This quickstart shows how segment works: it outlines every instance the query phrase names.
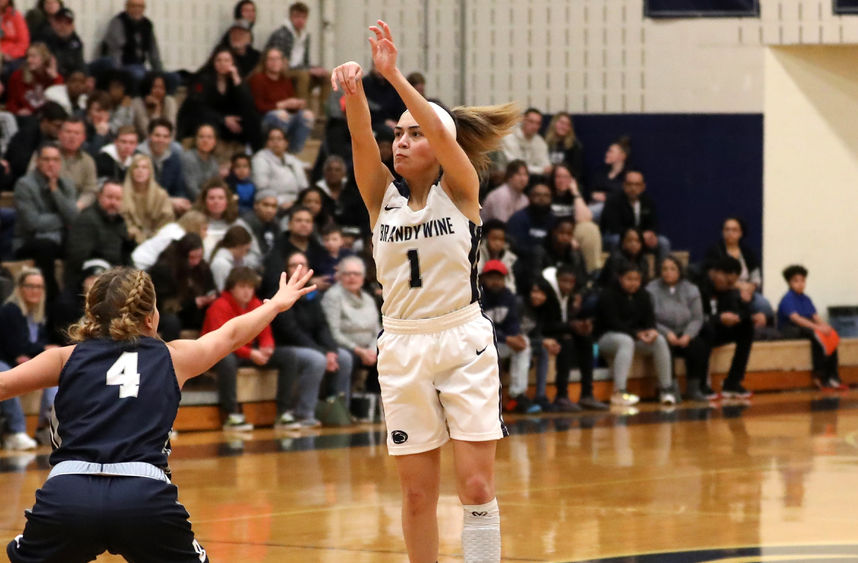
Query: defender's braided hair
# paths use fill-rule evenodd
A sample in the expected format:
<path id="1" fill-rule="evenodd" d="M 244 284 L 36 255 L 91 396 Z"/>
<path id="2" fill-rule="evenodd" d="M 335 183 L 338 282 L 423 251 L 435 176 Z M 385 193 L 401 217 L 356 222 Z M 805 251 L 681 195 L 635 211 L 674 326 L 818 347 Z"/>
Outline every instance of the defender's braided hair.
<path id="1" fill-rule="evenodd" d="M 84 317 L 77 323 L 69 328 L 69 335 L 72 341 L 78 342 L 95 338 L 110 338 L 121 341 L 134 340 L 143 335 L 145 318 L 155 310 L 155 291 L 150 277 L 146 272 L 130 268 L 114 268 L 102 274 L 95 282 L 86 297 Z"/>

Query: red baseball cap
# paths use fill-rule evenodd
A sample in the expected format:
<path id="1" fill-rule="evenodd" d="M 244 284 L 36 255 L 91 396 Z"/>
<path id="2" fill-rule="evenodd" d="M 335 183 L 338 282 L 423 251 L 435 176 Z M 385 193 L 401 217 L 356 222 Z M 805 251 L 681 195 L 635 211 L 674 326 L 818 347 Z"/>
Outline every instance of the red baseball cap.
<path id="1" fill-rule="evenodd" d="M 482 273 L 485 274 L 492 272 L 497 272 L 504 276 L 508 275 L 508 270 L 505 264 L 499 260 L 495 259 L 487 261 L 482 270 Z"/>

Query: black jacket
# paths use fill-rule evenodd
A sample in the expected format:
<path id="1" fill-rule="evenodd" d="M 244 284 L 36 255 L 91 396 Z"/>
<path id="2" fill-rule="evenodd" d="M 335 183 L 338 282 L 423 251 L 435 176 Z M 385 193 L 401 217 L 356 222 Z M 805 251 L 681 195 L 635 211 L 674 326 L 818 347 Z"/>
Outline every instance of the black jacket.
<path id="1" fill-rule="evenodd" d="M 736 289 L 731 289 L 720 292 L 716 291 L 711 281 L 706 276 L 698 285 L 701 293 L 701 297 L 704 315 L 707 320 L 713 324 L 717 325 L 721 325 L 720 314 L 727 312 L 737 313 L 742 321 L 747 321 L 751 318 L 750 303 L 743 301 L 740 292 Z"/>
<path id="2" fill-rule="evenodd" d="M 75 31 L 71 36 L 64 39 L 60 37 L 49 27 L 45 32 L 34 40 L 44 42 L 56 59 L 58 73 L 64 77 L 68 77 L 71 72 L 77 70 L 86 70 L 86 67 L 83 54 L 83 42 Z"/>
<path id="3" fill-rule="evenodd" d="M 284 345 L 311 348 L 324 353 L 337 351 L 338 347 L 331 334 L 321 303 L 321 294 L 317 293 L 300 298 L 291 309 L 279 314 L 272 323 L 272 329 L 275 340 L 278 345 Z"/>
<path id="4" fill-rule="evenodd" d="M 16 364 L 16 358 L 22 355 L 32 358 L 44 351 L 45 345 L 49 343 L 44 322 L 39 326 L 37 342 L 30 342 L 27 318 L 16 303 L 6 303 L 0 309 L 0 358 L 13 368 Z"/>
<path id="5" fill-rule="evenodd" d="M 620 332 L 633 337 L 640 331 L 656 328 L 654 308 L 650 295 L 644 288 L 643 283 L 635 294 L 629 294 L 622 290 L 618 282 L 603 290 L 599 298 L 595 327 L 598 336 L 608 332 Z"/>
<path id="6" fill-rule="evenodd" d="M 109 216 L 96 202 L 79 214 L 72 224 L 67 242 L 66 266 L 64 272 L 71 287 L 77 287 L 78 279 L 84 262 L 89 259 L 100 258 L 114 266 L 131 265 L 130 255 L 135 246 L 134 240 L 129 237 L 125 221 L 121 215 Z"/>
<path id="7" fill-rule="evenodd" d="M 601 218 L 600 225 L 603 234 L 615 234 L 620 235 L 628 228 L 637 228 L 641 231 L 651 230 L 657 233 L 658 229 L 658 223 L 653 200 L 645 192 L 639 195 L 640 207 L 640 223 L 636 226 L 634 210 L 624 192 L 609 196 L 605 203 Z"/>

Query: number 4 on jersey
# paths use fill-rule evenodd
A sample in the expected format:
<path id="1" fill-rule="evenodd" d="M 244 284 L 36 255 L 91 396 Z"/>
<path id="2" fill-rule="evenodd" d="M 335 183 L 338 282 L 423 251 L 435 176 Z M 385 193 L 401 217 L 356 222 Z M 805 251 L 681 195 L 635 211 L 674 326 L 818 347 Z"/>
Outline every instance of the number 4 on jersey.
<path id="1" fill-rule="evenodd" d="M 122 354 L 107 372 L 106 379 L 107 386 L 119 385 L 119 398 L 137 398 L 140 380 L 140 375 L 138 372 L 138 352 L 123 352 Z"/>

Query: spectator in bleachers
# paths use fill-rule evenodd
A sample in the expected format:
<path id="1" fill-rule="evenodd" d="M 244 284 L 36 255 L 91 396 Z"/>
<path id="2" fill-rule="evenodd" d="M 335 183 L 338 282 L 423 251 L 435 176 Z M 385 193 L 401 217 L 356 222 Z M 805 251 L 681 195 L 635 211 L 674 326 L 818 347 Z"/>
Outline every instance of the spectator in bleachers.
<path id="1" fill-rule="evenodd" d="M 558 267 L 562 264 L 570 265 L 574 269 L 577 281 L 584 287 L 588 279 L 585 259 L 574 238 L 575 223 L 571 217 L 560 217 L 551 227 L 548 235 L 544 240 L 541 266 L 538 270 L 543 270 L 551 266 Z"/>
<path id="2" fill-rule="evenodd" d="M 11 366 L 19 365 L 35 357 L 47 349 L 57 347 L 49 339 L 46 327 L 46 281 L 39 268 L 23 268 L 17 277 L 14 291 L 0 309 L 0 360 Z M 36 433 L 37 439 L 43 444 L 49 444 L 48 432 L 50 412 L 57 390 L 57 386 L 43 390 Z"/>
<path id="3" fill-rule="evenodd" d="M 163 71 L 163 66 L 153 23 L 144 14 L 146 4 L 145 0 L 125 0 L 125 10 L 112 18 L 109 23 L 101 47 L 102 54 L 108 58 L 110 66 L 130 72 L 136 82 L 142 80 L 146 72 L 146 64 L 154 71 Z"/>
<path id="4" fill-rule="evenodd" d="M 47 329 L 50 340 L 61 345 L 70 345 L 71 341 L 67 332 L 67 328 L 85 315 L 85 298 L 86 294 L 101 274 L 112 267 L 110 263 L 100 258 L 93 258 L 84 262 L 77 278 L 78 282 L 75 286 L 70 282 L 64 284 L 63 290 L 58 297 L 48 304 L 47 319 Z"/>
<path id="5" fill-rule="evenodd" d="M 277 127 L 270 127 L 266 134 L 266 147 L 254 155 L 252 161 L 253 179 L 257 189 L 274 189 L 278 195 L 278 203 L 282 210 L 288 209 L 295 203 L 298 193 L 308 186 L 308 180 L 301 161 L 295 155 L 287 153 L 288 143 L 284 131 Z"/>
<path id="6" fill-rule="evenodd" d="M 335 283 L 335 277 L 341 260 L 354 254 L 353 251 L 344 247 L 344 239 L 341 226 L 331 223 L 318 232 L 319 233 L 325 253 L 314 270 L 318 276 L 326 278 L 329 284 Z"/>
<path id="7" fill-rule="evenodd" d="M 137 246 L 132 252 L 131 257 L 135 268 L 148 271 L 155 263 L 160 255 L 174 240 L 178 240 L 188 233 L 193 233 L 204 239 L 206 235 L 208 219 L 202 212 L 192 209 L 183 214 L 179 219 L 164 226 L 153 236 Z"/>
<path id="8" fill-rule="evenodd" d="M 421 73 L 416 71 L 408 74 L 406 80 L 425 98 L 426 77 Z"/>
<path id="9" fill-rule="evenodd" d="M 744 221 L 737 217 L 728 217 L 722 223 L 722 239 L 708 250 L 704 258 L 704 266 L 711 265 L 724 256 L 731 256 L 739 261 L 741 269 L 736 286 L 742 294 L 744 300 L 750 302 L 752 317 L 755 326 L 761 327 L 774 320 L 774 312 L 770 303 L 761 293 L 761 266 L 755 252 L 743 241 L 747 228 Z"/>
<path id="10" fill-rule="evenodd" d="M 520 315 L 521 319 L 522 332 L 528 336 L 536 361 L 536 391 L 534 401 L 544 412 L 550 412 L 554 410 L 553 404 L 547 399 L 546 392 L 549 360 L 551 356 L 557 357 L 561 350 L 558 340 L 548 335 L 546 331 L 552 329 L 552 323 L 557 323 L 561 317 L 559 304 L 554 291 L 551 286 L 542 276 L 538 276 L 524 296 Z"/>
<path id="11" fill-rule="evenodd" d="M 371 114 L 372 127 L 375 132 L 384 131 L 387 135 L 391 134 L 399 118 L 406 108 L 395 88 L 372 66 L 369 73 L 362 80 L 362 86 L 367 99 Z"/>
<path id="12" fill-rule="evenodd" d="M 322 307 L 333 338 L 339 347 L 349 350 L 353 357 L 353 365 L 356 371 L 361 367 L 369 371 L 364 383 L 368 391 L 379 393 L 377 369 L 377 350 L 376 343 L 378 334 L 381 329 L 378 308 L 372 296 L 362 289 L 366 278 L 366 265 L 360 257 L 348 256 L 341 261 L 336 277 L 337 281 L 322 297 Z"/>
<path id="13" fill-rule="evenodd" d="M 198 234 L 189 232 L 179 239 L 171 242 L 159 256 L 156 262 L 148 271 L 154 284 L 160 317 L 159 331 L 165 341 L 177 340 L 182 329 L 199 330 L 202 326 L 206 308 L 218 297 L 210 268 L 203 258 L 203 249 L 202 240 Z"/>
<path id="14" fill-rule="evenodd" d="M 592 213 L 584 201 L 577 182 L 568 166 L 564 164 L 557 164 L 552 168 L 552 172 L 549 178 L 549 185 L 553 191 L 552 202 L 552 210 L 557 217 L 570 216 L 574 218 L 574 237 L 586 261 L 588 272 L 592 272 L 601 268 L 602 238 L 599 228 L 592 220 Z"/>
<path id="15" fill-rule="evenodd" d="M 274 31 L 266 43 L 266 47 L 276 47 L 285 55 L 291 75 L 295 82 L 297 96 L 309 103 L 312 88 L 316 86 L 320 87 L 320 107 L 324 105 L 331 91 L 330 72 L 323 67 L 311 65 L 310 60 L 310 34 L 306 27 L 309 11 L 308 6 L 302 2 L 296 2 L 289 6 L 288 17 L 281 26 Z"/>
<path id="16" fill-rule="evenodd" d="M 226 416 L 224 431 L 246 431 L 254 429 L 252 424 L 248 423 L 237 400 L 237 373 L 240 366 L 270 367 L 278 370 L 277 389 L 277 419 L 275 427 L 289 427 L 296 420 L 289 411 L 291 384 L 293 380 L 294 360 L 290 351 L 280 347 L 276 347 L 270 326 L 266 326 L 259 335 L 218 362 L 213 369 L 217 375 L 219 403 Z M 205 334 L 219 328 L 233 318 L 253 310 L 262 305 L 261 300 L 254 294 L 259 282 L 259 276 L 251 268 L 239 267 L 230 272 L 225 282 L 225 289 L 207 310 L 201 333 Z M 319 426 L 318 420 L 309 425 L 305 411 L 302 427 Z M 318 394 L 318 379 L 314 386 Z"/>
<path id="17" fill-rule="evenodd" d="M 203 184 L 207 181 L 220 176 L 219 165 L 214 154 L 218 140 L 216 127 L 205 123 L 196 128 L 193 146 L 181 154 L 182 169 L 185 185 L 185 194 L 192 201 L 197 199 Z"/>
<path id="18" fill-rule="evenodd" d="M 76 70 L 85 71 L 83 42 L 76 32 L 74 12 L 68 8 L 62 8 L 48 19 L 50 25 L 40 33 L 32 36 L 34 41 L 43 42 L 48 48 L 55 58 L 57 72 L 64 77 L 68 77 L 71 72 Z"/>
<path id="19" fill-rule="evenodd" d="M 123 201 L 123 185 L 115 179 L 108 179 L 102 185 L 95 202 L 80 213 L 71 225 L 66 251 L 66 259 L 64 271 L 64 286 L 69 287 L 81 287 L 84 263 L 92 259 L 103 259 L 112 266 L 126 266 L 131 264 L 131 253 L 136 243 L 129 234 L 125 220 L 120 212 Z"/>
<path id="20" fill-rule="evenodd" d="M 175 215 L 180 215 L 190 209 L 191 203 L 187 196 L 182 166 L 181 146 L 173 142 L 172 134 L 174 129 L 170 121 L 162 117 L 156 117 L 148 123 L 148 139 L 138 146 L 139 153 L 150 157 L 154 168 L 154 180 L 166 190 L 170 197 Z"/>
<path id="21" fill-rule="evenodd" d="M 64 120 L 69 116 L 57 103 L 48 102 L 40 109 L 38 124 L 31 121 L 23 125 L 12 138 L 6 153 L 6 160 L 9 165 L 12 176 L 16 179 L 21 177 L 26 173 L 31 159 L 36 149 L 46 142 L 56 141 Z"/>
<path id="22" fill-rule="evenodd" d="M 110 99 L 112 110 L 110 120 L 110 128 L 111 132 L 117 135 L 120 128 L 127 126 L 135 126 L 134 118 L 133 101 L 130 93 L 129 95 L 131 78 L 126 72 L 119 70 L 111 70 L 104 74 L 99 81 L 99 89 L 106 91 Z"/>
<path id="23" fill-rule="evenodd" d="M 660 402 L 667 405 L 676 404 L 676 398 L 672 390 L 672 375 L 670 350 L 666 340 L 657 330 L 654 309 L 650 294 L 641 286 L 642 274 L 637 264 L 627 262 L 619 268 L 617 281 L 603 290 L 599 298 L 596 322 L 599 349 L 606 358 L 611 358 L 614 387 L 611 404 L 630 407 L 639 401 L 638 396 L 627 392 L 626 385 L 635 352 L 653 356 L 656 374 L 658 381 Z"/>
<path id="24" fill-rule="evenodd" d="M 132 158 L 128 173 L 124 180 L 123 200 L 121 213 L 126 222 L 129 235 L 137 245 L 151 237 L 160 229 L 175 219 L 173 208 L 169 195 L 155 180 L 152 164 L 149 156 L 138 154 Z"/>
<path id="25" fill-rule="evenodd" d="M 229 47 L 218 47 L 213 54 L 210 70 L 204 68 L 188 89 L 188 96 L 180 109 L 178 119 L 181 138 L 205 122 L 216 126 L 219 139 L 224 141 L 237 143 L 243 146 L 249 144 L 253 150 L 258 150 L 262 144 L 261 124 L 250 91 L 242 81 Z"/>
<path id="26" fill-rule="evenodd" d="M 526 394 L 531 354 L 530 342 L 521 329 L 516 297 L 505 285 L 504 281 L 509 272 L 504 264 L 497 260 L 490 260 L 482 266 L 480 278 L 482 293 L 481 303 L 485 315 L 492 320 L 495 332 L 499 362 L 508 358 L 510 362 L 509 375 L 509 402 L 504 406 L 505 410 L 530 414 L 541 412 L 541 407 L 531 402 Z"/>
<path id="27" fill-rule="evenodd" d="M 606 261 L 600 273 L 599 282 L 600 287 L 607 287 L 616 282 L 622 265 L 627 262 L 635 264 L 641 272 L 643 284 L 647 284 L 652 277 L 650 260 L 644 255 L 642 237 L 637 229 L 630 227 L 623 232 L 619 248 L 615 249 Z"/>
<path id="28" fill-rule="evenodd" d="M 15 186 L 15 207 L 17 212 L 13 245 L 18 258 L 32 258 L 39 269 L 44 272 L 47 297 L 51 299 L 58 294 L 58 286 L 54 271 L 56 259 L 64 256 L 64 247 L 68 230 L 78 213 L 76 204 L 77 196 L 76 190 L 70 181 L 60 176 L 62 161 L 60 150 L 56 143 L 42 145 L 38 150 L 36 168 L 18 180 Z"/>
<path id="29" fill-rule="evenodd" d="M 167 80 L 164 74 L 159 72 L 151 72 L 146 75 L 140 85 L 139 96 L 133 98 L 131 105 L 134 124 L 141 138 L 150 133 L 150 123 L 155 119 L 166 120 L 170 125 L 170 134 L 175 130 L 178 108 L 175 98 L 167 92 Z"/>
<path id="30" fill-rule="evenodd" d="M 325 249 L 313 235 L 314 224 L 312 214 L 305 207 L 294 206 L 290 210 L 287 230 L 280 234 L 267 257 L 261 292 L 266 297 L 273 294 L 278 286 L 280 274 L 283 270 L 289 256 L 296 252 L 302 253 L 309 261 L 311 265 L 317 265 L 324 259 Z M 326 291 L 330 285 L 325 277 L 317 275 L 310 282 L 317 285 L 319 291 Z"/>
<path id="31" fill-rule="evenodd" d="M 515 250 L 520 257 L 533 256 L 536 249 L 540 250 L 551 228 L 556 220 L 551 208 L 551 190 L 544 182 L 537 182 L 531 186 L 527 193 L 528 205 L 510 216 L 507 225 L 507 233 Z M 537 263 L 541 260 L 541 256 L 536 256 Z"/>
<path id="32" fill-rule="evenodd" d="M 84 121 L 79 117 L 70 117 L 64 121 L 59 131 L 58 142 L 62 159 L 61 176 L 72 181 L 76 190 L 78 209 L 83 209 L 89 206 L 95 199 L 98 188 L 98 176 L 94 159 L 82 149 L 86 140 L 86 130 Z"/>
<path id="33" fill-rule="evenodd" d="M 263 118 L 263 126 L 267 128 L 277 127 L 285 133 L 290 152 L 296 154 L 301 152 L 310 133 L 314 117 L 312 112 L 306 108 L 306 100 L 296 97 L 287 66 L 284 62 L 284 55 L 277 47 L 270 47 L 265 49 L 258 65 L 247 81 L 257 111 Z"/>
<path id="34" fill-rule="evenodd" d="M 520 127 L 516 128 L 502 140 L 503 152 L 507 162 L 518 160 L 524 161 L 530 174 L 534 176 L 547 176 L 551 170 L 551 163 L 548 152 L 548 146 L 539 132 L 542 126 L 543 118 L 542 114 L 538 109 L 531 107 L 524 112 Z"/>
<path id="35" fill-rule="evenodd" d="M 21 64 L 30 44 L 30 35 L 24 16 L 14 7 L 14 0 L 0 0 L 0 49 L 0 55 L 2 55 L 3 69 L 3 77 L 7 76 Z"/>
<path id="36" fill-rule="evenodd" d="M 730 368 L 722 387 L 721 396 L 731 398 L 748 398 L 752 395 L 742 385 L 751 351 L 754 332 L 749 305 L 742 297 L 733 280 L 741 272 L 741 263 L 730 255 L 719 259 L 709 266 L 706 276 L 699 285 L 706 322 L 707 337 L 711 346 L 715 347 L 732 342 L 736 345 Z M 712 394 L 707 385 L 702 391 L 707 395 Z"/>
<path id="37" fill-rule="evenodd" d="M 566 112 L 559 112 L 554 115 L 549 123 L 545 137 L 545 141 L 548 148 L 549 161 L 555 168 L 559 165 L 563 165 L 572 175 L 577 183 L 575 191 L 581 196 L 577 189 L 582 183 L 584 170 L 583 147 L 575 133 L 571 115 Z"/>
<path id="38" fill-rule="evenodd" d="M 95 91 L 88 96 L 86 103 L 86 141 L 83 147 L 93 158 L 97 157 L 103 147 L 113 141 L 114 135 L 110 127 L 110 122 L 112 107 L 109 95 L 105 92 Z"/>
<path id="39" fill-rule="evenodd" d="M 254 206 L 251 212 L 245 213 L 242 217 L 251 229 L 251 232 L 260 245 L 260 251 L 265 262 L 268 256 L 281 232 L 280 223 L 277 219 L 278 208 L 276 194 L 273 190 L 261 190 L 256 192 Z"/>
<path id="40" fill-rule="evenodd" d="M 671 254 L 661 264 L 660 277 L 650 282 L 646 287 L 652 299 L 657 330 L 666 340 L 671 352 L 671 356 L 684 358 L 686 369 L 686 397 L 693 401 L 706 401 L 714 396 L 708 397 L 703 391 L 708 375 L 710 346 L 702 332 L 704 321 L 700 291 L 695 285 L 684 278 L 682 264 Z"/>
<path id="41" fill-rule="evenodd" d="M 527 165 L 523 160 L 513 160 L 506 165 L 505 182 L 490 192 L 484 200 L 480 214 L 483 221 L 495 219 L 505 222 L 516 212 L 526 207 L 529 203 L 528 198 L 524 193 L 530 181 Z"/>
<path id="42" fill-rule="evenodd" d="M 244 259 L 250 251 L 252 240 L 251 233 L 242 226 L 236 225 L 228 229 L 222 239 L 215 245 L 210 262 L 210 266 L 216 287 L 219 292 L 224 291 L 229 274 L 235 268 L 245 266 Z"/>
<path id="43" fill-rule="evenodd" d="M 0 447 L 5 450 L 28 450 L 36 448 L 38 443 L 27 434 L 26 427 L 26 418 L 19 397 L 15 397 L 4 401 L 0 401 Z M 6 371 L 12 368 L 0 359 L 0 371 Z"/>
<path id="44" fill-rule="evenodd" d="M 25 21 L 28 28 L 30 37 L 36 37 L 48 28 L 50 24 L 50 18 L 55 15 L 58 11 L 64 7 L 62 0 L 38 0 L 35 6 L 26 12 L 25 17 Z"/>
<path id="45" fill-rule="evenodd" d="M 17 115 L 31 115 L 37 112 L 48 100 L 45 96 L 45 90 L 54 85 L 63 83 L 63 78 L 57 71 L 57 62 L 44 43 L 33 43 L 27 50 L 27 57 L 23 64 L 9 78 L 9 83 L 6 93 L 6 109 Z"/>
<path id="46" fill-rule="evenodd" d="M 588 297 L 585 288 L 585 280 L 579 280 L 573 267 L 565 263 L 557 267 L 549 267 L 542 271 L 542 277 L 547 283 L 551 291 L 550 298 L 545 302 L 549 307 L 542 313 L 543 337 L 552 339 L 558 343 L 559 347 L 555 347 L 550 343 L 546 349 L 551 354 L 556 354 L 556 382 L 557 396 L 550 406 L 541 394 L 538 401 L 544 409 L 565 412 L 579 411 L 583 408 L 593 410 L 607 410 L 607 405 L 595 399 L 593 392 L 594 343 L 594 326 L 592 316 L 584 307 Z M 577 405 L 571 402 L 568 395 L 568 382 L 572 366 L 577 364 L 580 374 L 581 391 Z M 540 284 L 540 277 L 530 283 Z"/>
<path id="47" fill-rule="evenodd" d="M 239 0 L 234 7 L 233 12 L 233 19 L 246 21 L 251 32 L 256 22 L 256 17 L 257 15 L 255 3 L 251 0 Z M 229 46 L 229 30 L 223 34 L 218 45 L 221 46 Z"/>
<path id="48" fill-rule="evenodd" d="M 231 227 L 238 225 L 251 232 L 250 228 L 239 215 L 237 200 L 225 182 L 219 178 L 213 178 L 204 184 L 196 202 L 194 208 L 204 213 L 208 220 L 205 237 L 203 239 L 206 260 L 211 260 L 213 249 Z M 261 264 L 261 253 L 258 242 L 254 239 L 249 253 L 245 258 L 245 265 L 256 268 Z"/>
<path id="49" fill-rule="evenodd" d="M 304 369 L 316 371 L 322 366 L 324 373 L 329 374 L 329 382 L 325 390 L 325 396 L 338 395 L 343 396 L 347 406 L 350 398 L 353 357 L 349 350 L 338 345 L 331 334 L 321 303 L 322 297 L 318 290 L 298 299 L 291 309 L 278 315 L 271 324 L 277 346 L 285 346 L 293 352 Z M 285 260 L 287 276 L 291 276 L 299 265 L 306 271 L 309 267 L 306 255 L 301 252 L 294 252 Z"/>
<path id="50" fill-rule="evenodd" d="M 596 173 L 589 183 L 590 205 L 595 221 L 599 222 L 605 203 L 609 196 L 623 192 L 627 161 L 630 153 L 630 138 L 623 136 L 609 146 L 604 157 L 604 167 Z"/>
<path id="51" fill-rule="evenodd" d="M 238 199 L 239 211 L 243 214 L 252 211 L 257 190 L 256 185 L 253 180 L 252 172 L 251 157 L 244 153 L 237 153 L 232 156 L 229 175 L 226 177 L 226 181 L 231 190 L 237 195 Z M 275 193 L 274 190 L 269 190 Z"/>
<path id="52" fill-rule="evenodd" d="M 64 83 L 51 86 L 45 90 L 45 96 L 47 100 L 58 104 L 71 116 L 85 118 L 88 98 L 87 89 L 87 78 L 86 73 L 82 70 L 72 70 L 66 77 Z"/>
<path id="53" fill-rule="evenodd" d="M 490 219 L 483 224 L 482 231 L 484 242 L 479 248 L 478 262 L 481 268 L 490 260 L 497 260 L 504 264 L 507 270 L 507 274 L 504 279 L 505 286 L 512 292 L 516 294 L 516 281 L 514 273 L 516 271 L 517 255 L 511 250 L 506 238 L 506 224 L 497 219 Z"/>
<path id="54" fill-rule="evenodd" d="M 124 180 L 132 164 L 139 140 L 136 130 L 132 125 L 125 125 L 118 130 L 115 141 L 102 147 L 95 159 L 97 172 L 99 177 L 114 177 Z"/>
<path id="55" fill-rule="evenodd" d="M 670 253 L 670 241 L 662 235 L 658 235 L 658 222 L 655 209 L 654 201 L 645 193 L 646 187 L 643 174 L 636 170 L 630 170 L 626 173 L 622 192 L 613 194 L 607 199 L 601 218 L 601 232 L 607 249 L 612 250 L 618 246 L 621 234 L 629 227 L 634 227 L 641 231 L 644 252 L 655 254 L 656 265 Z"/>
<path id="56" fill-rule="evenodd" d="M 233 57 L 236 66 L 242 79 L 246 79 L 250 75 L 260 62 L 260 51 L 254 48 L 252 44 L 253 40 L 252 25 L 248 22 L 242 19 L 235 19 L 226 33 L 227 40 L 226 45 Z"/>
<path id="57" fill-rule="evenodd" d="M 789 287 L 788 291 L 781 300 L 777 310 L 778 327 L 785 338 L 810 340 L 814 384 L 821 389 L 831 389 L 844 390 L 849 388 L 840 381 L 838 353 L 836 344 L 840 341 L 835 330 L 820 317 L 810 297 L 805 294 L 807 269 L 799 265 L 792 265 L 783 270 L 783 276 Z"/>
<path id="58" fill-rule="evenodd" d="M 336 155 L 331 155 L 326 158 L 323 165 L 323 177 L 317 181 L 315 185 L 322 190 L 329 200 L 333 207 L 331 210 L 332 215 L 337 219 L 342 213 L 342 206 L 341 197 L 348 183 L 347 166 L 343 158 Z"/>
<path id="59" fill-rule="evenodd" d="M 322 189 L 316 186 L 310 186 L 299 192 L 296 204 L 305 207 L 310 210 L 314 220 L 314 230 L 317 237 L 321 238 L 323 231 L 330 226 L 336 223 L 333 214 L 334 203 L 325 193 Z"/>

